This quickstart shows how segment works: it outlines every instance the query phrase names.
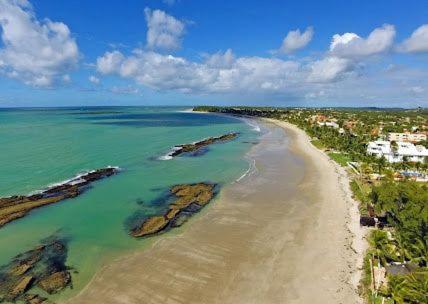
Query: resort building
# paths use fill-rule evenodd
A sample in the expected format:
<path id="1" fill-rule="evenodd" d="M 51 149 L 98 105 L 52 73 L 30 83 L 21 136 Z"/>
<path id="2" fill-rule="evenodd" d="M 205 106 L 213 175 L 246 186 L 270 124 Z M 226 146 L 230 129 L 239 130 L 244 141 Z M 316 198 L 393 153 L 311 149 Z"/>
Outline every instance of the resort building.
<path id="1" fill-rule="evenodd" d="M 404 142 L 410 142 L 414 143 L 427 140 L 427 135 L 424 133 L 414 133 L 406 132 L 404 133 L 388 133 L 387 138 L 389 141 Z"/>
<path id="2" fill-rule="evenodd" d="M 424 162 L 425 158 L 428 158 L 428 149 L 420 145 L 415 145 L 409 142 L 396 142 L 396 146 L 392 146 L 390 141 L 377 140 L 369 143 L 367 147 L 367 153 L 371 155 L 375 155 L 377 157 L 384 157 L 387 161 L 392 163 L 397 162 L 407 161 L 412 162 Z"/>

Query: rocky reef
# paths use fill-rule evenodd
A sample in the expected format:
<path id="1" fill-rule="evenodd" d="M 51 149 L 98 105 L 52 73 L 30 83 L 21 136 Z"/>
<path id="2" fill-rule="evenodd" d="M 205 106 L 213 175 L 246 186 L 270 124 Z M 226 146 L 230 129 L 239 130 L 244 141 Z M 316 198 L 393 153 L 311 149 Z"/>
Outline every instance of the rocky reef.
<path id="1" fill-rule="evenodd" d="M 21 218 L 28 214 L 33 209 L 41 207 L 50 204 L 56 203 L 65 199 L 73 198 L 84 192 L 84 190 L 88 188 L 90 184 L 100 179 L 114 175 L 118 172 L 118 168 L 114 167 L 106 167 L 85 173 L 65 182 L 48 188 L 38 193 L 27 196 L 19 195 L 2 198 L 0 198 L 0 228 L 6 224 L 16 219 Z"/>
<path id="2" fill-rule="evenodd" d="M 217 137 L 210 137 L 201 141 L 189 144 L 176 145 L 168 155 L 170 158 L 175 157 L 185 153 L 195 153 L 199 151 L 201 149 L 212 144 L 228 141 L 233 139 L 237 137 L 239 133 L 235 132 L 231 132 Z"/>
<path id="3" fill-rule="evenodd" d="M 0 303 L 5 301 L 14 303 L 18 301 L 24 302 L 30 304 L 46 303 L 47 299 L 36 293 L 28 293 L 34 287 L 40 288 L 49 294 L 56 293 L 71 285 L 72 281 L 69 269 L 65 264 L 67 256 L 67 243 L 65 239 L 60 239 L 53 237 L 43 240 L 42 244 L 28 251 L 17 256 L 7 265 L 0 267 Z"/>
<path id="4" fill-rule="evenodd" d="M 131 229 L 130 234 L 135 237 L 143 237 L 152 235 L 180 226 L 190 217 L 196 213 L 207 204 L 211 201 L 215 194 L 215 184 L 205 183 L 197 183 L 195 184 L 186 184 L 176 185 L 170 188 L 171 202 L 169 205 L 167 210 L 162 214 L 155 215 L 146 219 Z"/>

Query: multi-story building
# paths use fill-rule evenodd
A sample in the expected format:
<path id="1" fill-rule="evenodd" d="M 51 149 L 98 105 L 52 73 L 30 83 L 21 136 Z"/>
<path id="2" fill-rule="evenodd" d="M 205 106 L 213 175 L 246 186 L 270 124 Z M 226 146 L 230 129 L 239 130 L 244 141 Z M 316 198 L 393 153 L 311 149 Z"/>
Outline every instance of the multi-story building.
<path id="1" fill-rule="evenodd" d="M 369 143 L 367 147 L 367 153 L 379 157 L 384 157 L 387 161 L 392 163 L 397 162 L 407 161 L 414 162 L 424 162 L 426 157 L 428 159 L 428 149 L 421 145 L 415 145 L 409 142 L 396 142 L 396 145 L 392 146 L 390 141 L 377 140 Z"/>

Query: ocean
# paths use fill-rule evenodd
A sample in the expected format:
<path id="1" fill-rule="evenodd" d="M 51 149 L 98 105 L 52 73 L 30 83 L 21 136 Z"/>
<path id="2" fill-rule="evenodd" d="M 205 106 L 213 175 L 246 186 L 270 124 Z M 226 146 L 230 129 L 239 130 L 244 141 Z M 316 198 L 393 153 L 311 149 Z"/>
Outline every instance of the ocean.
<path id="1" fill-rule="evenodd" d="M 165 207 L 166 201 L 161 199 L 172 185 L 184 183 L 213 182 L 223 186 L 239 179 L 248 169 L 250 164 L 244 155 L 258 139 L 260 128 L 252 122 L 252 126 L 241 119 L 213 114 L 185 112 L 184 108 L 160 107 L 89 107 L 77 108 L 0 109 L 0 197 L 20 194 L 25 195 L 91 170 L 108 166 L 117 166 L 121 168 L 120 173 L 92 184 L 90 189 L 77 197 L 31 211 L 26 217 L 14 221 L 0 228 L 0 266 L 9 263 L 13 257 L 35 247 L 44 239 L 55 234 L 68 239 L 68 252 L 66 264 L 72 268 L 73 289 L 68 289 L 50 298 L 54 300 L 72 296 L 84 287 L 99 269 L 114 259 L 137 250 L 143 250 L 159 237 L 137 239 L 129 236 L 129 223 L 135 215 L 151 215 Z M 193 156 L 182 156 L 171 159 L 165 157 L 174 145 L 189 143 L 213 136 L 218 136 L 232 131 L 240 133 L 237 139 L 228 142 L 211 145 L 200 154 Z M 183 226 L 167 233 L 178 233 L 191 224 L 191 220 Z"/>

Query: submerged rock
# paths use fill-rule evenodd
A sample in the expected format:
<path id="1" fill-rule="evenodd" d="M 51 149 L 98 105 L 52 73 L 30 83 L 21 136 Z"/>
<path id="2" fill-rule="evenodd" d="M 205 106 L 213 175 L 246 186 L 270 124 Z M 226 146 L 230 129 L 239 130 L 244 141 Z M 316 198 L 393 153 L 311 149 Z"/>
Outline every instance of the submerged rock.
<path id="1" fill-rule="evenodd" d="M 13 288 L 10 292 L 10 294 L 11 298 L 15 298 L 21 295 L 30 287 L 32 282 L 34 279 L 34 277 L 32 276 L 24 276 L 20 279 L 19 279 L 17 284 Z"/>
<path id="2" fill-rule="evenodd" d="M 169 223 L 169 219 L 165 216 L 153 216 L 144 221 L 142 225 L 138 228 L 134 230 L 131 232 L 132 236 L 137 237 L 141 237 L 147 235 L 154 234 L 160 231 L 165 228 L 168 224 Z"/>
<path id="3" fill-rule="evenodd" d="M 50 275 L 46 277 L 41 279 L 38 283 L 38 286 L 50 294 L 56 293 L 57 292 L 63 289 L 64 287 L 69 285 L 71 281 L 71 277 L 69 272 L 67 271 L 58 271 L 60 272 L 55 272 Z"/>
<path id="4" fill-rule="evenodd" d="M 115 174 L 118 172 L 118 168 L 112 167 L 107 167 L 88 172 L 87 174 L 80 175 L 68 181 L 44 190 L 39 193 L 27 196 L 18 195 L 4 198 L 0 198 L 0 228 L 6 224 L 14 220 L 25 216 L 33 209 L 58 202 L 69 198 L 73 198 L 81 194 L 93 182 L 98 180 Z"/>
<path id="5" fill-rule="evenodd" d="M 190 217 L 211 201 L 215 194 L 214 192 L 215 184 L 201 183 L 195 184 L 184 184 L 171 187 L 170 193 L 173 197 L 173 200 L 169 206 L 168 210 L 162 215 L 156 215 L 148 218 L 140 225 L 131 230 L 130 234 L 135 237 L 142 237 L 156 234 L 163 231 L 171 228 L 180 226 L 182 224 Z"/>
<path id="6" fill-rule="evenodd" d="M 27 294 L 24 296 L 24 300 L 26 304 L 40 304 L 44 303 L 46 304 L 47 298 L 41 296 L 36 294 Z"/>
<path id="7" fill-rule="evenodd" d="M 22 301 L 32 304 L 43 303 L 47 299 L 37 294 L 26 293 L 34 287 L 38 287 L 51 294 L 58 292 L 71 285 L 71 276 L 67 266 L 65 264 L 67 253 L 66 240 L 51 238 L 44 241 L 42 245 L 36 247 L 15 257 L 9 264 L 0 268 L 0 302 L 5 301 L 11 302 Z"/>
<path id="8" fill-rule="evenodd" d="M 195 143 L 179 145 L 175 146 L 172 151 L 168 154 L 169 157 L 173 157 L 178 156 L 184 153 L 195 153 L 207 146 L 213 144 L 220 142 L 223 142 L 231 140 L 237 137 L 239 133 L 235 132 L 231 132 L 231 133 L 226 134 L 216 137 L 210 137 L 201 141 L 195 142 Z"/>

